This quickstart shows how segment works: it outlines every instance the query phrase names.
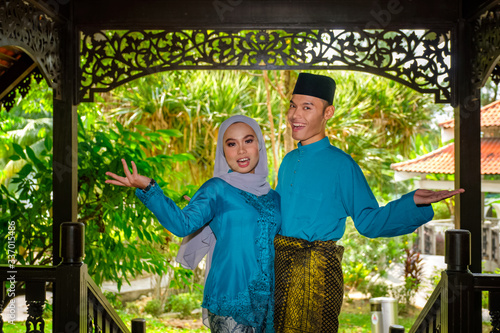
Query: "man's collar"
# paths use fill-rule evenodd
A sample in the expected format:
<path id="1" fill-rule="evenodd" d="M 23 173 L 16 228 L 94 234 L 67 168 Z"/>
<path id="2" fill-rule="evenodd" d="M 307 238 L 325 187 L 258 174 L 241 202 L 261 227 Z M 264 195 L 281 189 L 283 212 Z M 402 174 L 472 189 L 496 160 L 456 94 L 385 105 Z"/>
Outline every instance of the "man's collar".
<path id="1" fill-rule="evenodd" d="M 330 143 L 328 137 L 324 137 L 324 138 L 316 142 L 306 145 L 302 145 L 299 141 L 297 150 L 298 149 L 300 153 L 313 152 L 315 152 L 330 146 Z"/>

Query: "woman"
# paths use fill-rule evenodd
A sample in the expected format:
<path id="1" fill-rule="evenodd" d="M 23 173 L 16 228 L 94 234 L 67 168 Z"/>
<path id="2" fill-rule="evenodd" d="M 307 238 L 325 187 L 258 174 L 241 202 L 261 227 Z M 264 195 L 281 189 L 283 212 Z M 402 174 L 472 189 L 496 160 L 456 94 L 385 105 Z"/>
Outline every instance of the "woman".
<path id="1" fill-rule="evenodd" d="M 184 237 L 205 227 L 202 231 L 212 232 L 217 240 L 213 248 L 212 262 L 205 284 L 202 308 L 207 309 L 209 326 L 212 332 L 273 332 L 274 255 L 273 240 L 281 224 L 279 195 L 271 189 L 267 179 L 268 172 L 265 145 L 259 125 L 253 119 L 243 116 L 233 116 L 222 123 L 219 131 L 214 172 L 214 177 L 203 184 L 183 210 L 179 209 L 172 200 L 165 196 L 153 179 L 137 174 L 136 163 L 132 162 L 133 174 L 129 172 L 126 162 L 122 160 L 126 177 L 121 177 L 110 172 L 105 173 L 112 178 L 107 183 L 121 186 L 136 187 L 136 194 L 140 199 L 155 215 L 163 226 L 179 237 Z"/>

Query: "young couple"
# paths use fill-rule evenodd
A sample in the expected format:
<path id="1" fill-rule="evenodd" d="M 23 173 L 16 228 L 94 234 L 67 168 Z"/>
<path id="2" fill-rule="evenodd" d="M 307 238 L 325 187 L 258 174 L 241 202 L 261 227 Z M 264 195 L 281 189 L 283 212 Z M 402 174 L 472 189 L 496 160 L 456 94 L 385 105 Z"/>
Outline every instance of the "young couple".
<path id="1" fill-rule="evenodd" d="M 276 191 L 272 190 L 267 180 L 268 172 L 266 148 L 260 128 L 254 120 L 240 115 L 231 117 L 223 122 L 219 130 L 214 171 L 214 177 L 203 184 L 183 210 L 179 209 L 172 200 L 165 196 L 153 179 L 139 174 L 133 160 L 131 174 L 126 161 L 122 159 L 125 178 L 109 172 L 107 183 L 136 188 L 136 194 L 165 228 L 184 239 L 178 257 L 183 266 L 194 268 L 208 252 L 203 304 L 205 324 L 214 332 L 337 332 L 339 315 L 343 296 L 343 282 L 341 263 L 344 248 L 335 244 L 344 234 L 346 216 L 351 216 L 359 232 L 368 237 L 391 237 L 412 232 L 433 217 L 433 210 L 430 204 L 463 192 L 463 190 L 435 192 L 421 189 L 407 194 L 383 207 L 379 207 L 360 169 L 350 156 L 331 145 L 325 134 L 326 123 L 333 115 L 334 80 L 325 76 L 300 73 L 290 103 L 288 119 L 293 131 L 293 138 L 299 141 L 298 148 L 286 155 L 280 167 Z"/>

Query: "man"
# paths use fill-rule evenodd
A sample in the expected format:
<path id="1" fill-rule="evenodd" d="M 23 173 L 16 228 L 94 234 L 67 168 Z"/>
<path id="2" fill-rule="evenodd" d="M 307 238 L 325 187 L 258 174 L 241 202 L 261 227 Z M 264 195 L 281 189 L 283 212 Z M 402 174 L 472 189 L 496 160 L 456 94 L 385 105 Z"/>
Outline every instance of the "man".
<path id="1" fill-rule="evenodd" d="M 331 145 L 325 134 L 326 123 L 334 114 L 333 100 L 335 89 L 335 80 L 325 76 L 300 73 L 290 103 L 288 118 L 294 140 L 299 140 L 298 147 L 285 156 L 279 170 L 277 190 L 281 196 L 282 230 L 275 240 L 276 257 L 275 262 L 276 282 L 274 323 L 276 332 L 300 332 L 329 333 L 338 331 L 338 320 L 343 298 L 343 281 L 341 262 L 344 248 L 335 244 L 344 234 L 346 217 L 351 216 L 358 231 L 368 237 L 392 237 L 412 232 L 433 217 L 433 211 L 430 204 L 463 192 L 463 190 L 435 192 L 421 189 L 407 194 L 383 207 L 379 206 L 360 168 L 349 155 Z"/>

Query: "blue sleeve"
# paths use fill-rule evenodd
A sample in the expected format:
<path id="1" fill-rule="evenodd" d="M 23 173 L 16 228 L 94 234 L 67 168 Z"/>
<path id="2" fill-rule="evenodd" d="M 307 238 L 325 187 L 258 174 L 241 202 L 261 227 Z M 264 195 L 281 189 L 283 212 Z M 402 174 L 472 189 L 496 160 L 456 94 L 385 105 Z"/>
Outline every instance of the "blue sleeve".
<path id="1" fill-rule="evenodd" d="M 392 201 L 383 207 L 379 206 L 359 166 L 353 160 L 351 165 L 346 167 L 344 175 L 339 175 L 339 179 L 342 196 L 342 202 L 345 209 L 352 218 L 359 233 L 367 237 L 373 238 L 380 237 L 392 237 L 407 234 L 413 232 L 420 226 L 433 218 L 434 213 L 431 205 L 417 206 L 413 199 L 414 191 L 404 195 L 400 199 Z"/>
<path id="2" fill-rule="evenodd" d="M 149 191 L 145 192 L 137 188 L 135 194 L 141 201 L 157 218 L 162 226 L 174 234 L 179 237 L 184 237 L 199 229 L 212 220 L 215 215 L 216 207 L 216 190 L 206 182 L 196 193 L 188 204 L 184 209 L 180 209 L 175 202 L 166 196 L 158 185 L 151 187 Z"/>

